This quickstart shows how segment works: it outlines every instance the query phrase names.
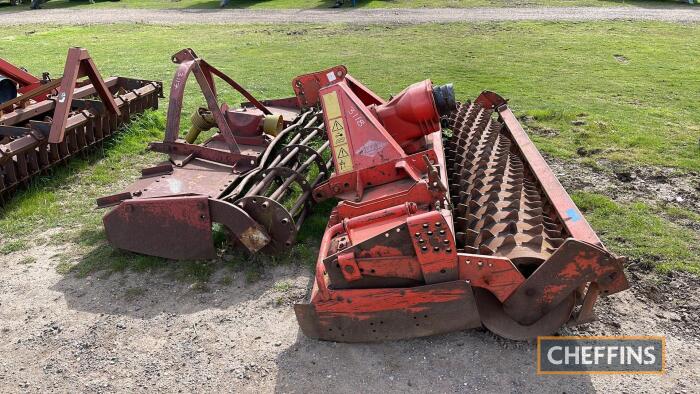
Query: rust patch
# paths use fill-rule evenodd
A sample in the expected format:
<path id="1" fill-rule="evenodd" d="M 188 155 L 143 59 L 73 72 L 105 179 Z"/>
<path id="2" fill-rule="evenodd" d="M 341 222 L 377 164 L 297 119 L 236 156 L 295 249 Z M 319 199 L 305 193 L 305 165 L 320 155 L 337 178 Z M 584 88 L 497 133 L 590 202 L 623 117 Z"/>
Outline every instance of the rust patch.
<path id="1" fill-rule="evenodd" d="M 248 250 L 252 252 L 256 252 L 263 248 L 270 242 L 269 236 L 259 229 L 254 227 L 248 227 L 240 236 L 239 240 Z"/>

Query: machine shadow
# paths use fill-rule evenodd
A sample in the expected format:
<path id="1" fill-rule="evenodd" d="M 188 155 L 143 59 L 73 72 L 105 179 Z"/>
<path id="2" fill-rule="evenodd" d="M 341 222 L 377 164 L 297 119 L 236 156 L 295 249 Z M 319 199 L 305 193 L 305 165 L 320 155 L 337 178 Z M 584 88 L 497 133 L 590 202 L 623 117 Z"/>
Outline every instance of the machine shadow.
<path id="1" fill-rule="evenodd" d="M 51 289 L 63 294 L 69 309 L 99 314 L 121 315 L 144 319 L 151 318 L 163 313 L 179 315 L 190 314 L 209 309 L 225 310 L 244 302 L 258 299 L 271 289 L 276 280 L 296 277 L 303 267 L 291 264 L 270 266 L 262 273 L 256 272 L 255 280 L 251 280 L 251 273 L 238 265 L 218 260 L 209 262 L 187 261 L 180 262 L 116 251 L 108 245 L 102 245 L 86 255 L 77 265 L 81 269 L 88 269 L 100 259 L 111 259 L 114 254 L 127 254 L 131 256 L 124 267 L 97 268 L 84 275 L 73 272 L 66 273 Z M 80 267 L 81 263 L 89 266 Z"/>
<path id="2" fill-rule="evenodd" d="M 456 332 L 431 337 L 372 344 L 350 344 L 318 341 L 307 338 L 299 331 L 296 342 L 277 358 L 278 371 L 275 393 L 300 393 L 315 392 L 331 387 L 338 393 L 377 392 L 478 392 L 496 393 L 535 392 L 543 393 L 558 392 L 594 392 L 590 376 L 576 376 L 536 375 L 536 343 L 518 342 L 498 338 L 484 329 Z"/>

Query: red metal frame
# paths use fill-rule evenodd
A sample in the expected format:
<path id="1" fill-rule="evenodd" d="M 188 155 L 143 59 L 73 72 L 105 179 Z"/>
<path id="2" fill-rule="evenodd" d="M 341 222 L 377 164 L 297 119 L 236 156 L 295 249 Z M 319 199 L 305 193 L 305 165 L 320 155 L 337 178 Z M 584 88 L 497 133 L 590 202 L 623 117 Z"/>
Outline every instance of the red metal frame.
<path id="1" fill-rule="evenodd" d="M 242 151 L 239 144 L 243 143 L 249 145 L 264 145 L 263 141 L 251 141 L 243 136 L 235 134 L 218 102 L 216 92 L 214 77 L 218 77 L 244 96 L 252 106 L 256 108 L 266 115 L 273 114 L 270 110 L 230 77 L 197 56 L 193 50 L 188 48 L 179 52 L 172 57 L 172 62 L 179 64 L 171 86 L 164 143 L 151 143 L 151 149 L 159 152 L 171 154 L 188 155 L 227 164 L 241 163 L 246 164 L 250 167 L 258 157 Z M 185 143 L 179 140 L 181 114 L 186 83 L 190 74 L 194 74 L 205 98 L 207 106 L 215 121 L 228 148 L 228 152 L 206 146 Z"/>
<path id="2" fill-rule="evenodd" d="M 558 247 L 552 256 L 528 278 L 506 257 L 458 252 L 446 186 L 446 165 L 439 127 L 421 125 L 426 132 L 410 131 L 396 139 L 406 125 L 389 132 L 376 108 L 387 104 L 350 76 L 332 81 L 306 75 L 318 86 L 320 79 L 326 83 L 315 96 L 304 88 L 304 97 L 312 97 L 323 106 L 326 125 L 333 148 L 336 173 L 313 192 L 318 201 L 333 196 L 342 199 L 332 214 L 321 244 L 310 302 L 294 307 L 304 334 L 315 338 L 350 342 L 405 338 L 485 325 L 501 335 L 518 339 L 548 333 L 568 320 L 579 294 L 586 292 L 581 310 L 574 318 L 577 322 L 591 319 L 593 304 L 599 293 L 609 294 L 628 288 L 620 260 L 604 249 L 595 234 L 559 183 L 501 97 L 486 91 L 475 101 L 485 108 L 496 108 L 506 132 L 548 199 L 570 238 Z M 407 106 L 423 99 L 420 93 L 408 92 L 389 104 Z M 372 146 L 372 156 L 364 155 L 366 146 Z M 390 112 L 401 113 L 402 108 L 396 107 Z"/>
<path id="3" fill-rule="evenodd" d="M 106 138 L 119 131 L 124 123 L 129 121 L 132 115 L 158 107 L 158 97 L 162 97 L 162 86 L 160 82 L 120 77 L 113 77 L 103 81 L 86 50 L 79 48 L 70 48 L 64 68 L 67 74 L 57 79 L 49 79 L 47 74 L 40 80 L 5 62 L 0 60 L 1 73 L 8 75 L 21 86 L 17 97 L 0 104 L 0 206 L 18 188 L 28 185 L 32 177 L 43 174 L 50 168 L 66 161 L 76 154 L 101 143 Z M 78 80 L 86 75 L 88 80 Z"/>
<path id="4" fill-rule="evenodd" d="M 409 177 L 414 183 L 423 182 L 422 175 L 428 173 L 432 163 L 437 163 L 438 156 L 432 147 L 439 144 L 439 137 L 424 139 L 422 135 L 427 135 L 439 129 L 438 123 L 424 126 L 412 134 L 421 136 L 402 146 L 396 140 L 382 122 L 395 118 L 396 109 L 407 107 L 401 104 L 402 95 L 397 96 L 397 100 L 386 103 L 353 78 L 346 76 L 335 80 L 329 85 L 320 89 L 318 93 L 324 112 L 324 118 L 332 148 L 335 173 L 329 180 L 314 190 L 314 199 L 323 200 L 334 196 L 355 201 L 364 201 L 365 188 L 388 184 Z M 429 84 L 429 80 L 405 90 L 407 97 L 414 92 L 423 92 Z M 383 195 L 406 192 L 400 187 L 381 190 Z M 429 184 L 429 189 L 436 192 L 436 197 L 444 196 L 439 185 Z M 418 109 L 427 105 L 422 105 L 412 109 Z M 390 114 L 382 118 L 381 113 Z M 437 112 L 431 117 L 438 118 Z"/>
<path id="5" fill-rule="evenodd" d="M 0 59 L 0 73 L 9 77 L 18 83 L 21 87 L 18 92 L 23 95 L 3 105 L 3 109 L 13 106 L 18 103 L 25 102 L 31 99 L 38 102 L 46 99 L 48 94 L 60 83 L 56 93 L 55 107 L 48 139 L 49 143 L 61 143 L 64 139 L 67 121 L 73 105 L 73 97 L 78 87 L 78 80 L 83 77 L 88 77 L 95 92 L 100 98 L 109 111 L 117 116 L 121 115 L 119 108 L 86 49 L 82 48 L 70 48 L 65 63 L 63 76 L 58 81 L 42 81 L 20 69 Z"/>
<path id="6" fill-rule="evenodd" d="M 0 74 L 9 78 L 16 82 L 19 86 L 18 93 L 23 94 L 37 88 L 41 85 L 42 81 L 25 71 L 0 58 Z M 45 95 L 40 99 L 46 99 Z"/>
<path id="7" fill-rule="evenodd" d="M 68 54 L 64 69 L 61 85 L 56 96 L 56 106 L 48 140 L 51 143 L 59 143 L 63 141 L 66 129 L 66 123 L 73 104 L 73 98 L 78 80 L 83 77 L 88 77 L 98 95 L 109 112 L 119 116 L 121 113 L 119 108 L 96 67 L 87 50 L 83 48 L 70 48 Z"/>

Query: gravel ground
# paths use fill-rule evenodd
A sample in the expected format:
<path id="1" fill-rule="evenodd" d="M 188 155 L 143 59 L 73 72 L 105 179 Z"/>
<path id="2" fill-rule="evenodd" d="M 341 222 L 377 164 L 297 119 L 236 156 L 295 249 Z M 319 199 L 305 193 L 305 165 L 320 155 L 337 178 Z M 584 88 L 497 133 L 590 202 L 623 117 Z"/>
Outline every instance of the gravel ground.
<path id="1" fill-rule="evenodd" d="M 311 393 L 327 391 L 330 386 L 337 393 L 376 392 L 433 392 L 440 393 L 471 392 L 501 393 L 505 392 L 580 393 L 594 392 L 651 393 L 662 392 L 682 394 L 698 392 L 700 385 L 700 278 L 686 274 L 659 276 L 631 263 L 627 270 L 632 289 L 600 300 L 595 308 L 600 320 L 589 324 L 560 330 L 561 335 L 665 335 L 667 339 L 667 372 L 663 375 L 538 376 L 535 372 L 536 343 L 503 340 L 482 329 L 464 331 L 424 338 L 373 344 L 343 344 L 310 340 L 299 331 L 292 305 L 307 297 L 313 276 L 305 267 L 287 266 L 266 269 L 260 280 L 247 284 L 244 272 L 234 272 L 222 263 L 208 283 L 191 285 L 177 280 L 173 271 L 165 268 L 154 272 L 96 273 L 85 278 L 59 274 L 56 270 L 61 255 L 71 254 L 66 246 L 47 244 L 0 257 L 0 392 L 200 392 Z M 604 192 L 620 202 L 639 192 L 659 201 L 685 196 L 684 207 L 696 211 L 698 199 L 691 199 L 698 177 L 682 181 L 662 169 L 640 169 L 629 174 L 623 171 L 595 174 L 590 168 L 549 160 L 566 189 Z"/>
<path id="2" fill-rule="evenodd" d="M 0 392 L 210 392 L 305 393 L 326 392 L 330 386 L 336 393 L 377 392 L 433 392 L 437 393 L 476 392 L 496 393 L 511 392 L 565 393 L 602 392 L 649 393 L 653 392 L 690 393 L 700 388 L 700 346 L 697 311 L 700 306 L 700 295 L 698 278 L 678 275 L 664 285 L 645 273 L 631 273 L 633 289 L 600 301 L 596 307 L 601 320 L 578 329 L 563 329 L 563 334 L 602 335 L 667 335 L 667 374 L 659 375 L 538 376 L 535 372 L 536 343 L 505 341 L 483 330 L 470 330 L 431 337 L 375 344 L 344 344 L 308 340 L 298 329 L 292 305 L 306 296 L 312 275 L 304 268 L 291 266 L 268 269 L 260 281 L 247 285 L 241 273 L 232 273 L 223 267 L 206 286 L 191 286 L 173 279 L 170 272 L 99 274 L 84 278 L 56 274 L 54 254 L 62 248 L 46 246 L 0 257 Z M 17 264 L 27 254 L 38 260 L 30 264 Z M 290 285 L 274 286 L 282 280 Z"/>
<path id="3" fill-rule="evenodd" d="M 532 20 L 555 21 L 630 20 L 648 20 L 674 22 L 700 22 L 700 9 L 681 5 L 656 8 L 630 7 L 606 8 L 582 7 L 552 8 L 482 8 L 460 9 L 356 9 L 328 10 L 253 10 L 237 9 L 215 10 L 161 10 L 139 9 L 108 9 L 92 10 L 56 9 L 33 11 L 24 11 L 0 14 L 0 26 L 47 23 L 69 25 L 123 23 L 176 24 L 217 23 L 352 23 L 362 24 L 455 22 Z"/>

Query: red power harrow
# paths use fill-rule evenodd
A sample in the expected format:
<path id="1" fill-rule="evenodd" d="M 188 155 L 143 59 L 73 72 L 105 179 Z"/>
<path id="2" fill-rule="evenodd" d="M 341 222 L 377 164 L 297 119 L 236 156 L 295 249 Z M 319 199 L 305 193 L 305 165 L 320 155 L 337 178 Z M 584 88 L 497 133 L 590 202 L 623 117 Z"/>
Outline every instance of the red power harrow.
<path id="1" fill-rule="evenodd" d="M 124 192 L 99 199 L 98 207 L 116 206 L 103 218 L 108 239 L 113 246 L 126 250 L 173 259 L 208 259 L 216 256 L 212 226 L 217 223 L 227 230 L 233 243 L 253 252 L 279 252 L 292 246 L 298 231 L 310 209 L 312 189 L 328 176 L 331 165 L 320 110 L 304 105 L 294 97 L 260 102 L 231 78 L 196 55 L 191 49 L 184 49 L 171 58 L 178 66 L 171 88 L 164 142 L 152 142 L 148 149 L 169 155 L 169 160 L 155 167 L 142 170 L 142 177 Z M 180 138 L 180 122 L 185 84 L 190 74 L 194 74 L 208 106 L 195 111 L 191 119 L 192 127 L 184 138 Z M 214 82 L 216 77 L 229 85 L 248 100 L 237 109 L 219 103 Z M 219 131 L 201 143 L 195 143 L 200 132 L 216 127 Z M 342 78 L 346 72 L 344 67 L 325 70 L 331 76 Z"/>
<path id="2" fill-rule="evenodd" d="M 434 86 L 428 80 L 412 85 L 386 103 L 351 77 L 346 75 L 324 86 L 304 86 L 303 93 L 322 105 L 326 127 L 333 151 L 334 175 L 314 189 L 315 200 L 335 197 L 341 200 L 333 211 L 321 245 L 310 302 L 294 306 L 301 329 L 308 337 L 345 342 L 375 341 L 423 336 L 484 325 L 495 334 L 512 339 L 526 339 L 554 332 L 564 324 L 586 322 L 593 317 L 593 306 L 598 296 L 617 292 L 628 288 L 621 260 L 606 250 L 525 133 L 502 97 L 485 91 L 472 103 L 456 104 L 452 86 Z M 451 131 L 444 141 L 440 121 Z"/>
<path id="3" fill-rule="evenodd" d="M 67 160 L 74 155 L 100 143 L 115 132 L 135 114 L 158 107 L 158 97 L 162 95 L 162 85 L 158 82 L 116 77 L 103 80 L 87 51 L 81 48 L 71 48 L 68 52 L 63 77 L 51 80 L 46 72 L 41 80 L 0 58 L 0 207 L 13 191 L 29 182 L 32 177 L 44 173 L 51 167 Z"/>
<path id="4" fill-rule="evenodd" d="M 387 102 L 358 82 L 341 66 L 295 78 L 291 84 L 297 97 L 259 101 L 232 79 L 187 49 L 172 57 L 178 68 L 172 86 L 164 141 L 151 143 L 149 149 L 169 155 L 169 161 L 142 171 L 143 177 L 122 193 L 100 199 L 98 206 L 116 206 L 103 218 L 108 238 L 115 247 L 173 259 L 202 259 L 215 257 L 212 227 L 217 222 L 230 231 L 232 241 L 252 252 L 277 252 L 291 246 L 312 202 L 333 198 L 341 200 L 333 210 L 321 244 L 310 302 L 294 306 L 302 331 L 311 338 L 349 342 L 374 341 L 422 336 L 482 326 L 506 338 L 521 339 L 552 333 L 565 324 L 586 322 L 592 318 L 596 298 L 628 288 L 621 259 L 607 251 L 557 180 L 508 107 L 504 98 L 485 91 L 472 103 L 457 104 L 451 85 L 435 86 L 428 80 L 412 85 Z M 180 120 L 185 82 L 193 73 L 208 105 L 193 113 L 191 130 L 181 139 Z M 214 83 L 216 76 L 249 100 L 236 109 L 219 103 Z M 219 130 L 201 143 L 196 143 L 199 133 L 214 127 Z"/>

